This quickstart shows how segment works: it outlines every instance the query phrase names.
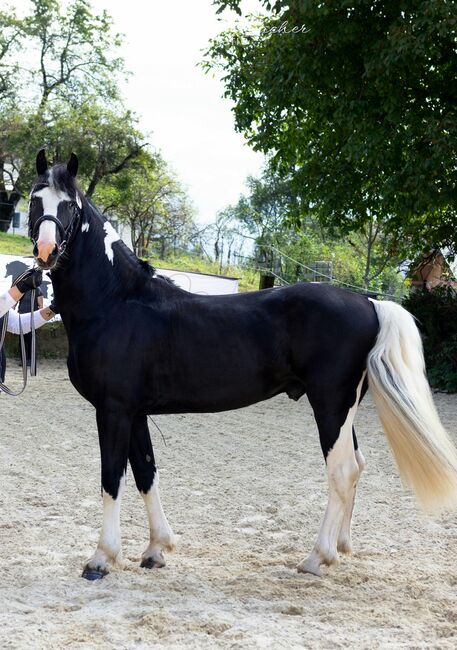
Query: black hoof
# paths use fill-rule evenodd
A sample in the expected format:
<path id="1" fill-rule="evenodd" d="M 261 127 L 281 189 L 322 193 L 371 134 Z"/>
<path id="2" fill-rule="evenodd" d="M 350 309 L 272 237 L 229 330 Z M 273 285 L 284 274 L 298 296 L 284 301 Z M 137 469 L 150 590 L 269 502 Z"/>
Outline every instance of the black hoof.
<path id="1" fill-rule="evenodd" d="M 95 569 L 87 566 L 83 570 L 82 577 L 87 580 L 92 581 L 99 580 L 106 576 L 110 572 L 106 569 L 102 569 L 98 568 Z"/>
<path id="2" fill-rule="evenodd" d="M 141 568 L 153 569 L 156 568 L 163 568 L 166 564 L 164 559 L 155 559 L 151 557 L 147 558 L 143 558 L 140 565 Z"/>

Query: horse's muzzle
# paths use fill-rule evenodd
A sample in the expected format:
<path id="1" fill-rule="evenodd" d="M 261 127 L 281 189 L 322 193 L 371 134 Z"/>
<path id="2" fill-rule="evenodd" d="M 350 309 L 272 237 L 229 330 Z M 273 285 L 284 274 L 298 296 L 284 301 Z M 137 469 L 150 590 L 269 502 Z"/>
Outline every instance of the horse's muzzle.
<path id="1" fill-rule="evenodd" d="M 45 243 L 41 244 L 39 242 L 34 245 L 33 253 L 39 267 L 46 270 L 52 269 L 55 265 L 57 261 L 59 254 L 59 250 L 57 244 L 53 243 Z"/>

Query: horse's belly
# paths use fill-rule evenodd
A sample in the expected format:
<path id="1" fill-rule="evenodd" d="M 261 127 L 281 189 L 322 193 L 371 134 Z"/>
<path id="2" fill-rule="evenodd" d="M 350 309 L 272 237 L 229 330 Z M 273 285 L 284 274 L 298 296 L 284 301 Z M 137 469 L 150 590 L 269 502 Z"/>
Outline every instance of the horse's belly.
<path id="1" fill-rule="evenodd" d="M 296 377 L 289 374 L 259 373 L 245 376 L 234 374 L 230 375 L 208 376 L 196 375 L 188 382 L 182 382 L 182 378 L 176 378 L 176 382 L 166 385 L 158 386 L 153 398 L 148 406 L 156 413 L 201 412 L 217 412 L 241 408 L 270 398 L 285 391 L 292 399 L 298 399 L 305 391 L 304 384 Z"/>

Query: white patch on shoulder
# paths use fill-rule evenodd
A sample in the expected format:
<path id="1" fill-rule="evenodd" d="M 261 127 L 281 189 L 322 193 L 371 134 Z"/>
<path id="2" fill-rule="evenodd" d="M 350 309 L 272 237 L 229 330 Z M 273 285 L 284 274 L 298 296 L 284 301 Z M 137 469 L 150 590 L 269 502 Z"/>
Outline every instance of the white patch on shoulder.
<path id="1" fill-rule="evenodd" d="M 114 265 L 114 252 L 112 247 L 114 242 L 119 241 L 120 237 L 111 224 L 107 220 L 103 225 L 106 234 L 104 240 L 105 248 L 105 252 L 110 262 Z"/>
<path id="2" fill-rule="evenodd" d="M 89 222 L 84 222 L 81 227 L 81 231 L 84 232 L 88 232 L 89 230 L 89 226 L 90 226 Z"/>

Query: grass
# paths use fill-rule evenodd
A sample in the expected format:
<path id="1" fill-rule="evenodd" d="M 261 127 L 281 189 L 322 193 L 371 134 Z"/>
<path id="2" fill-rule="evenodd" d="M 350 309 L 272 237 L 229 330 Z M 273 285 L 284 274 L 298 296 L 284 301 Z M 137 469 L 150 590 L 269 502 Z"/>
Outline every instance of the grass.
<path id="1" fill-rule="evenodd" d="M 0 232 L 0 253 L 3 254 L 27 256 L 32 256 L 32 245 L 30 239 L 27 237 Z"/>
<path id="2" fill-rule="evenodd" d="M 155 259 L 151 260 L 154 266 L 191 272 L 213 274 L 239 278 L 239 292 L 258 290 L 259 285 L 259 273 L 253 270 L 235 266 L 223 266 L 221 270 L 220 264 L 189 255 L 171 256 L 165 260 L 161 260 Z M 28 256 L 32 256 L 32 246 L 28 237 L 4 233 L 0 233 L 0 254 Z"/>

